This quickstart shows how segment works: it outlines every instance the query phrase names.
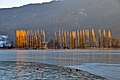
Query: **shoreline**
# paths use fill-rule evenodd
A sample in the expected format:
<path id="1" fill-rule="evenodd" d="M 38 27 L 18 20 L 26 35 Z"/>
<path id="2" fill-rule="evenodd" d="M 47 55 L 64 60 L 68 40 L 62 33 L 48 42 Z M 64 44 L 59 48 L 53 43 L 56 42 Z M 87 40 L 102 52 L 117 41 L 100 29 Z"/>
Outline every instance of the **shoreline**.
<path id="1" fill-rule="evenodd" d="M 41 63 L 31 62 L 14 61 L 13 61 L 0 61 L 0 70 L 1 74 L 4 72 L 6 72 L 4 76 L 3 74 L 2 76 L 0 75 L 1 79 L 22 79 L 22 80 L 26 78 L 29 79 L 33 80 L 36 79 L 42 79 L 57 80 L 62 80 L 60 79 L 65 80 L 69 79 L 72 80 L 81 80 L 79 79 L 86 80 L 93 80 L 97 79 L 102 80 L 107 80 L 106 78 L 99 76 L 98 76 L 94 74 L 89 73 L 89 72 L 77 69 L 68 68 L 60 66 L 53 65 Z M 13 74 L 17 72 L 18 72 L 20 73 L 17 73 L 17 75 Z M 20 76 L 16 76 L 18 75 L 22 75 Z M 36 75 L 37 76 L 34 76 L 32 75 Z M 9 74 L 9 78 L 8 76 Z M 32 78 L 30 77 L 32 76 Z"/>
<path id="2" fill-rule="evenodd" d="M 120 50 L 120 48 L 85 48 L 81 49 L 83 48 L 77 49 L 78 48 L 74 49 L 29 49 L 17 48 L 10 48 L 12 49 L 6 48 L 0 48 L 0 50 Z"/>

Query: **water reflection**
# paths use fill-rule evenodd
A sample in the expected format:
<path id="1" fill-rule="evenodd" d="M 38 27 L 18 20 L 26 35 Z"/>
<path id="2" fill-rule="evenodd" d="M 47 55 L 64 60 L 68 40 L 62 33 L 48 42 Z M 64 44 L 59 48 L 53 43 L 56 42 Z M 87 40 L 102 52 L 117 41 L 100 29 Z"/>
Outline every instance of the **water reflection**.
<path id="1" fill-rule="evenodd" d="M 62 66 L 65 65 L 63 66 L 74 65 L 78 65 L 84 63 L 107 63 L 116 64 L 120 64 L 120 52 L 119 50 L 113 51 L 105 50 L 107 51 L 91 50 L 70 50 L 72 51 L 68 50 L 61 50 L 59 51 L 55 50 L 57 51 L 49 50 L 42 50 L 44 51 L 40 50 L 16 50 L 16 53 L 13 54 L 16 54 L 16 61 L 20 61 L 33 62 L 45 63 L 50 64 L 54 64 Z"/>
<path id="2" fill-rule="evenodd" d="M 33 62 L 37 62 L 41 63 L 54 64 L 62 66 L 77 65 L 81 64 L 82 63 L 107 63 L 116 64 L 120 64 L 120 50 L 0 50 L 0 61 L 16 61 Z"/>

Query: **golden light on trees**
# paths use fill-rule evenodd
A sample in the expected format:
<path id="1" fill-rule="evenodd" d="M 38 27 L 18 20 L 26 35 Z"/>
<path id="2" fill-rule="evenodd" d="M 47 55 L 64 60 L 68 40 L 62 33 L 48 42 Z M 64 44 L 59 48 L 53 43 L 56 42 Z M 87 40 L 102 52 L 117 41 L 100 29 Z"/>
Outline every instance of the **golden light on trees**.
<path id="1" fill-rule="evenodd" d="M 89 30 L 87 28 L 85 31 L 85 36 L 86 34 L 85 38 L 86 42 L 89 42 Z"/>
<path id="2" fill-rule="evenodd" d="M 66 36 L 66 31 L 64 31 L 63 36 L 63 47 L 66 47 L 66 40 L 67 34 Z"/>
<path id="3" fill-rule="evenodd" d="M 56 39 L 56 32 L 54 32 L 54 42 Z"/>
<path id="4" fill-rule="evenodd" d="M 92 29 L 92 42 L 95 43 L 96 42 L 95 33 L 94 29 Z"/>
<path id="5" fill-rule="evenodd" d="M 105 48 L 110 47 L 112 47 L 113 41 L 113 39 L 111 35 L 111 31 L 109 29 L 107 33 L 106 34 L 106 30 L 101 31 L 99 28 L 97 33 L 98 37 L 96 38 L 95 30 L 93 29 L 92 28 L 91 33 L 89 29 L 84 30 L 83 28 L 82 30 L 70 31 L 62 31 L 64 30 L 60 31 L 60 29 L 58 32 L 54 32 L 53 38 L 52 40 L 53 48 L 59 49 L 62 48 L 72 48 L 70 49 L 79 48 L 83 48 L 98 47 L 100 48 L 101 47 Z M 16 47 L 21 48 L 33 48 L 37 49 L 38 48 L 42 49 L 46 47 L 46 45 L 45 45 L 47 40 L 46 39 L 46 32 L 43 30 L 16 30 Z"/>
<path id="6" fill-rule="evenodd" d="M 101 46 L 102 48 L 102 39 L 101 30 L 99 28 L 98 32 L 98 36 L 99 44 L 98 43 L 100 49 Z"/>
<path id="7" fill-rule="evenodd" d="M 77 30 L 77 45 L 79 49 L 80 47 L 80 32 L 81 31 Z"/>
<path id="8" fill-rule="evenodd" d="M 41 42 L 40 42 L 41 40 L 40 39 L 41 39 L 41 36 L 43 36 L 43 39 L 45 43 L 46 40 L 45 39 L 46 38 L 46 35 L 45 32 L 41 30 L 41 34 L 40 34 L 40 31 L 39 31 L 38 30 L 36 31 L 36 30 L 33 31 L 33 30 L 16 30 L 16 44 L 18 48 L 40 48 L 40 45 L 39 45 Z M 41 34 L 42 34 L 42 35 Z M 41 35 L 41 36 L 40 36 Z"/>
<path id="9" fill-rule="evenodd" d="M 76 32 L 74 31 L 72 31 L 71 36 L 71 48 L 75 48 L 75 44 L 76 36 Z"/>
<path id="10" fill-rule="evenodd" d="M 112 39 L 111 32 L 112 31 L 108 30 L 108 47 L 111 47 L 112 45 Z"/>
<path id="11" fill-rule="evenodd" d="M 46 34 L 44 30 L 43 31 L 42 35 L 43 33 L 43 42 L 46 42 Z"/>
<path id="12" fill-rule="evenodd" d="M 103 30 L 103 38 L 106 39 L 106 30 Z"/>
<path id="13" fill-rule="evenodd" d="M 111 37 L 111 32 L 112 31 L 108 30 L 108 38 L 110 41 Z"/>
<path id="14" fill-rule="evenodd" d="M 80 38 L 79 36 L 80 47 L 83 48 L 83 39 L 84 41 L 83 36 L 83 30 L 80 30 L 79 34 Z"/>
<path id="15" fill-rule="evenodd" d="M 72 31 L 72 36 L 74 40 L 76 37 L 76 32 L 74 31 Z"/>
<path id="16" fill-rule="evenodd" d="M 58 42 L 60 45 L 61 39 L 61 34 L 59 29 L 58 36 Z"/>
<path id="17" fill-rule="evenodd" d="M 103 30 L 103 46 L 106 47 L 107 47 L 107 39 L 106 30 Z"/>

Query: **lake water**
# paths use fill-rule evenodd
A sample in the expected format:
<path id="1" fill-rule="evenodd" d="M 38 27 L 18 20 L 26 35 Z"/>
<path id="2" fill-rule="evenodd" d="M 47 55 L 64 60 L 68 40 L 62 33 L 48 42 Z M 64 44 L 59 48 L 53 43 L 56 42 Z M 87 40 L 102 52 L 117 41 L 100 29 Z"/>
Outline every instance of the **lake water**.
<path id="1" fill-rule="evenodd" d="M 66 66 L 79 65 L 83 63 L 105 63 L 116 64 L 120 64 L 120 50 L 0 50 L 0 61 L 21 61 L 36 62 L 52 64 L 63 66 Z"/>
<path id="2" fill-rule="evenodd" d="M 51 64 L 55 64 L 55 65 L 68 67 L 81 69 L 89 72 L 92 73 L 105 77 L 112 80 L 112 79 L 116 80 L 120 80 L 120 50 L 0 50 L 0 61 L 18 61 L 33 62 L 44 63 Z M 110 75 L 113 74 L 115 75 Z"/>

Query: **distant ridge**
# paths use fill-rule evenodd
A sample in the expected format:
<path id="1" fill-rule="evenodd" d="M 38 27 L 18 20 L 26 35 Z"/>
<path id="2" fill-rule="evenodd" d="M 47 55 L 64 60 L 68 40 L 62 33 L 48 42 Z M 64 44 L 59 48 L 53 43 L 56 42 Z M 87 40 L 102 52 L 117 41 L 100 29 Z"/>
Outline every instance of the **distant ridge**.
<path id="1" fill-rule="evenodd" d="M 23 6 L 18 8 L 4 9 L 0 9 L 0 34 L 8 34 L 11 40 L 14 40 L 15 38 L 15 30 L 18 29 L 43 29 L 47 31 L 47 36 L 49 37 L 54 34 L 53 33 L 54 31 L 63 30 L 69 30 L 86 29 L 90 29 L 94 28 L 97 29 L 99 28 L 104 29 L 104 28 L 113 30 L 112 31 L 112 35 L 115 37 L 120 37 L 119 30 L 120 32 L 120 5 L 118 1 L 118 0 L 78 0 L 66 0 L 64 1 L 53 1 L 49 3 L 37 4 L 31 4 Z"/>
<path id="2" fill-rule="evenodd" d="M 6 9 L 19 8 L 25 6 L 31 5 L 35 5 L 39 4 L 37 5 L 45 4 L 58 1 L 62 1 L 60 0 L 53 0 L 49 2 L 36 3 L 30 3 L 18 6 L 8 7 L 1 8 L 0 6 L 0 10 L 2 9 Z"/>

